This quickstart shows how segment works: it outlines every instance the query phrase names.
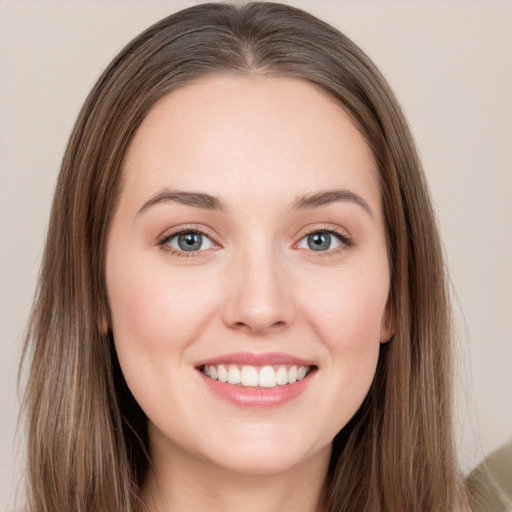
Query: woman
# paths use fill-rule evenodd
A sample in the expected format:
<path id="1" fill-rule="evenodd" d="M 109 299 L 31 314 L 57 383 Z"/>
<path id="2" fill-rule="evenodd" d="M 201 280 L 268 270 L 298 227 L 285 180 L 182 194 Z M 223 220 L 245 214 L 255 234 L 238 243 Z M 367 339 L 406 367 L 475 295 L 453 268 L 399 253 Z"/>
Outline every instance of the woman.
<path id="1" fill-rule="evenodd" d="M 448 511 L 460 509 L 464 500 L 457 478 L 451 427 L 451 366 L 449 310 L 440 244 L 427 188 L 411 136 L 396 100 L 379 72 L 359 48 L 332 27 L 299 10 L 273 3 L 239 5 L 205 4 L 173 14 L 142 33 L 113 60 L 88 97 L 71 136 L 56 190 L 40 282 L 26 349 L 33 357 L 26 397 L 29 425 L 31 510 L 290 510 Z"/>

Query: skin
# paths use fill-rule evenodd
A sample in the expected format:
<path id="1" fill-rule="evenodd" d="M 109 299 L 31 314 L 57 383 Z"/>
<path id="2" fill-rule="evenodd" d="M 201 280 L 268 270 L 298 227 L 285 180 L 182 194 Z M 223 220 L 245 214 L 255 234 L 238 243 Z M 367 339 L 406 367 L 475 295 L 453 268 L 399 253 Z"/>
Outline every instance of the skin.
<path id="1" fill-rule="evenodd" d="M 169 94 L 154 107 L 138 130 L 125 157 L 122 186 L 108 241 L 106 276 L 116 350 L 129 388 L 148 417 L 153 470 L 144 498 L 159 510 L 187 511 L 212 510 L 232 511 L 317 510 L 330 455 L 332 439 L 355 413 L 365 397 L 374 376 L 380 344 L 389 340 L 393 327 L 386 308 L 389 289 L 389 272 L 383 214 L 374 160 L 367 145 L 344 110 L 323 92 L 302 80 L 253 76 L 205 78 Z M 303 393 L 277 407 L 240 407 L 213 393 L 196 367 L 199 361 L 235 352 L 284 353 L 314 362 L 315 368 Z M 217 210 L 166 200 L 147 205 L 151 198 L 165 190 L 201 193 L 219 198 L 225 208 Z M 360 197 L 364 204 L 344 199 L 297 209 L 299 198 L 331 190 L 345 190 Z M 208 237 L 202 250 L 185 254 L 170 236 L 181 230 L 203 231 Z M 332 244 L 324 252 L 309 249 L 307 234 L 334 230 L 350 240 L 349 246 L 331 234 Z"/>

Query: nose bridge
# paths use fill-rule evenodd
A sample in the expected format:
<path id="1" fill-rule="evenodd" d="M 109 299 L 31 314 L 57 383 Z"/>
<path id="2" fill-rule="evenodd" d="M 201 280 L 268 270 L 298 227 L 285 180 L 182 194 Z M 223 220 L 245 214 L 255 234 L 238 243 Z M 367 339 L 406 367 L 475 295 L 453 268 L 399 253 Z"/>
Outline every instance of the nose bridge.
<path id="1" fill-rule="evenodd" d="M 224 312 L 225 321 L 232 327 L 245 329 L 254 333 L 264 333 L 268 329 L 282 328 L 291 322 L 294 310 L 290 290 L 291 283 L 286 279 L 286 265 L 283 259 L 283 255 L 266 239 L 266 243 L 252 244 L 236 255 L 236 271 L 232 275 L 232 280 L 229 286 L 230 290 Z"/>

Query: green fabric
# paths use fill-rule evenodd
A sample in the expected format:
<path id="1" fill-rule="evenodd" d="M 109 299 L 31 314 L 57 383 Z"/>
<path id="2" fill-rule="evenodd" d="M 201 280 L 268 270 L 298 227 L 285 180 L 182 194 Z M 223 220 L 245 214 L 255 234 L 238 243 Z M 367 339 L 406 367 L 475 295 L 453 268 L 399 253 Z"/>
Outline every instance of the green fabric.
<path id="1" fill-rule="evenodd" d="M 468 489 L 470 497 L 472 512 L 512 512 L 512 440 L 511 442 L 494 452 L 489 456 L 471 472 L 467 480 Z"/>

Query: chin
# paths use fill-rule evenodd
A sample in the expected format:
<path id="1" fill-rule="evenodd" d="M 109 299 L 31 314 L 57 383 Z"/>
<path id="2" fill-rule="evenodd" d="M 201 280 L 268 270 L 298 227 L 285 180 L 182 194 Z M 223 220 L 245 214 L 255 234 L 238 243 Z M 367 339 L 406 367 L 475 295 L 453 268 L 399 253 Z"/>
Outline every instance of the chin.
<path id="1" fill-rule="evenodd" d="M 241 453 L 233 454 L 233 457 L 224 457 L 221 466 L 226 470 L 233 472 L 245 474 L 264 475 L 281 473 L 286 471 L 300 463 L 301 459 L 294 454 L 277 454 L 247 453 Z"/>
<path id="2" fill-rule="evenodd" d="M 243 474 L 263 475 L 278 474 L 297 468 L 304 464 L 309 464 L 310 460 L 318 457 L 327 461 L 330 457 L 332 443 L 328 442 L 324 447 L 311 446 L 308 450 L 304 437 L 300 435 L 296 442 L 291 436 L 265 436 L 261 435 L 251 440 L 246 437 L 238 442 L 233 438 L 222 445 L 213 454 L 210 446 L 208 458 L 211 463 L 227 471 Z"/>

